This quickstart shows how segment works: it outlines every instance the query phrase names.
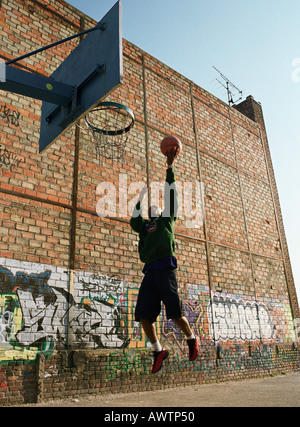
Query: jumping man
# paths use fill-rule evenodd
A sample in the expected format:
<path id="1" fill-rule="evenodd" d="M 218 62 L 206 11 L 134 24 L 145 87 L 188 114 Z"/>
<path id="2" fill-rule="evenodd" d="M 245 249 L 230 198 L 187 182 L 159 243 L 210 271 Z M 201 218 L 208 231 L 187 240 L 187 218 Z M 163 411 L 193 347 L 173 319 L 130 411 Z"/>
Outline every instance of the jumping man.
<path id="1" fill-rule="evenodd" d="M 189 360 L 194 361 L 198 357 L 199 351 L 198 341 L 192 331 L 183 311 L 182 304 L 178 294 L 178 285 L 176 276 L 177 260 L 175 256 L 175 247 L 174 226 L 176 219 L 178 204 L 178 200 L 173 163 L 177 155 L 177 149 L 171 151 L 167 158 L 168 165 L 166 178 L 165 209 L 162 213 L 157 206 L 151 206 L 148 211 L 149 219 L 145 220 L 142 216 L 141 211 L 142 202 L 148 191 L 148 186 L 144 187 L 141 192 L 130 222 L 132 229 L 139 234 L 139 253 L 141 261 L 145 264 L 143 271 L 145 275 L 140 287 L 135 314 L 135 320 L 141 322 L 143 330 L 151 343 L 153 348 L 154 361 L 152 373 L 156 373 L 161 369 L 163 361 L 169 356 L 168 350 L 162 348 L 157 336 L 154 324 L 161 311 L 161 302 L 165 304 L 167 317 L 172 320 L 186 336 L 189 349 Z"/>

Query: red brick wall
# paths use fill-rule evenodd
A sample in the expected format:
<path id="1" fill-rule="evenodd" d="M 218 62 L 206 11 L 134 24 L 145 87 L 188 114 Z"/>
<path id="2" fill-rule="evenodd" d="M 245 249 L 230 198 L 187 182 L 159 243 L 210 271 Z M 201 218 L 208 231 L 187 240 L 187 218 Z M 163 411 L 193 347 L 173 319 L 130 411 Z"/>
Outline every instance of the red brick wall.
<path id="1" fill-rule="evenodd" d="M 290 265 L 264 125 L 257 111 L 253 117 L 246 108 L 238 112 L 124 39 L 124 83 L 106 99 L 123 103 L 134 111 L 136 122 L 126 147 L 124 162 L 98 161 L 90 132 L 78 130 L 79 154 L 75 157 L 75 126 L 42 155 L 38 153 L 41 101 L 0 91 L 0 367 L 0 403 L 4 404 L 103 392 L 132 391 L 256 376 L 299 369 L 299 356 L 293 320 L 300 316 Z M 157 326 L 159 338 L 171 351 L 170 361 L 159 376 L 151 376 L 151 353 L 145 336 L 134 320 L 134 308 L 142 275 L 137 249 L 138 237 L 129 227 L 130 212 L 124 215 L 125 199 L 119 204 L 119 187 L 120 175 L 127 180 L 128 202 L 134 197 L 133 184 L 165 180 L 165 160 L 159 150 L 159 142 L 167 134 L 177 135 L 183 142 L 183 151 L 176 163 L 177 184 L 193 183 L 192 200 L 198 214 L 192 226 L 184 208 L 176 226 L 179 287 L 189 321 L 201 341 L 201 355 L 195 364 L 188 363 L 185 339 L 161 313 Z M 92 26 L 92 20 L 61 0 L 3 0 L 0 11 L 1 37 L 0 58 L 7 60 Z M 74 41 L 21 62 L 18 67 L 49 76 L 79 42 Z M 102 195 L 97 194 L 97 186 L 104 182 L 114 183 L 116 190 L 116 211 L 112 218 L 100 218 L 95 210 Z M 196 182 L 201 182 L 204 190 L 204 211 L 196 196 Z M 253 100 L 252 110 L 259 105 Z M 78 181 L 77 204 L 75 194 Z"/>

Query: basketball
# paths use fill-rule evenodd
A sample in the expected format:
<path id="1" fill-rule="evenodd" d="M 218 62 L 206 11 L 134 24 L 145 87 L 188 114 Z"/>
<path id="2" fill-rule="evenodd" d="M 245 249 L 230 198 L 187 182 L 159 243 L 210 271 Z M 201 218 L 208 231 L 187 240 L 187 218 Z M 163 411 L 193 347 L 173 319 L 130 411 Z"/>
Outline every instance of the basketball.
<path id="1" fill-rule="evenodd" d="M 168 155 L 169 151 L 173 149 L 178 148 L 178 154 L 181 152 L 182 148 L 182 144 L 180 140 L 176 137 L 172 136 L 166 136 L 161 142 L 161 152 L 166 156 Z"/>

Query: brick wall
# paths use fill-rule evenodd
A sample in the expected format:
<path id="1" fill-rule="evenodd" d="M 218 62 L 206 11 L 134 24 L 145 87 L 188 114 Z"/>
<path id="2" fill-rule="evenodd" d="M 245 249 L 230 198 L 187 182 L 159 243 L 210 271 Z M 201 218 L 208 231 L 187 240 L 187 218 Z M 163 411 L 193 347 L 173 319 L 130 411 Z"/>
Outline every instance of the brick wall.
<path id="1" fill-rule="evenodd" d="M 238 109 L 233 109 L 124 39 L 124 83 L 106 99 L 123 103 L 134 111 L 136 121 L 126 148 L 124 163 L 97 160 L 90 132 L 74 127 L 43 154 L 38 154 L 40 101 L 0 90 L 0 405 L 95 393 L 125 392 L 261 376 L 299 369 L 299 354 L 295 326 L 300 315 L 288 254 L 266 133 L 259 104 L 249 97 Z M 180 292 L 188 319 L 201 341 L 201 352 L 197 363 L 189 363 L 184 338 L 162 312 L 157 325 L 158 336 L 172 353 L 162 373 L 151 376 L 151 350 L 140 325 L 134 322 L 134 309 L 142 274 L 137 251 L 138 237 L 129 227 L 130 213 L 121 187 L 128 189 L 128 203 L 137 195 L 135 183 L 163 182 L 165 177 L 165 160 L 159 151 L 159 142 L 167 133 L 176 135 L 183 141 L 183 151 L 176 163 L 176 178 L 184 196 L 189 192 L 193 215 L 183 206 L 176 228 L 176 245 Z M 2 0 L 0 9 L 1 37 L 0 57 L 7 60 L 95 25 L 91 19 L 61 0 Z M 29 71 L 49 75 L 79 42 L 71 42 L 23 61 L 17 66 Z M 115 185 L 116 208 L 111 217 L 99 218 L 96 209 L 101 197 L 96 187 L 105 181 Z M 197 197 L 197 181 L 204 192 L 203 200 Z"/>

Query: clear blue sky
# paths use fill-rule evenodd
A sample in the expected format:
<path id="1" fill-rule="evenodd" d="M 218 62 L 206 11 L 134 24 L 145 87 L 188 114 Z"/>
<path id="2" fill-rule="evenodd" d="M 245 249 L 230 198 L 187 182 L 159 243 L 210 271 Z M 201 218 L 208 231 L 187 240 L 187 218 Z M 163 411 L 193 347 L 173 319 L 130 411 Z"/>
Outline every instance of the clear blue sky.
<path id="1" fill-rule="evenodd" d="M 243 99 L 251 95 L 262 104 L 276 178 L 297 291 L 300 301 L 300 203 L 299 199 L 300 169 L 300 58 L 300 20 L 300 0 L 294 0 L 158 0 L 123 0 L 123 33 L 125 38 L 193 81 L 222 100 L 227 101 L 226 92 L 215 79 L 219 76 L 212 67 L 215 66 L 227 76 L 235 85 L 243 91 Z M 69 0 L 70 4 L 99 21 L 107 11 L 115 4 L 116 0 Z"/>

